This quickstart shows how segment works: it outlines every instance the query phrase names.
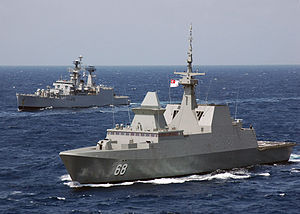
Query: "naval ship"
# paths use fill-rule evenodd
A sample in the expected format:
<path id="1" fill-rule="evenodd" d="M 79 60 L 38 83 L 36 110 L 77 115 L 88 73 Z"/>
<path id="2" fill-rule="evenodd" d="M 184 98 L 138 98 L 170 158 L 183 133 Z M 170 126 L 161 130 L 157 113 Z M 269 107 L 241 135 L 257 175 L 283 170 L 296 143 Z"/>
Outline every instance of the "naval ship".
<path id="1" fill-rule="evenodd" d="M 94 81 L 94 73 L 96 70 L 94 66 L 88 66 L 84 67 L 82 61 L 83 56 L 79 56 L 79 58 L 74 61 L 73 60 L 74 68 L 69 68 L 70 78 L 69 80 L 63 80 L 62 78 L 53 83 L 53 88 L 47 87 L 47 89 L 39 89 L 33 94 L 22 94 L 18 93 L 16 94 L 17 98 L 18 110 L 32 110 L 41 109 L 49 107 L 54 108 L 79 108 L 96 106 L 117 105 L 125 105 L 129 104 L 129 100 L 128 96 L 118 96 L 114 94 L 114 88 L 102 85 L 96 85 Z M 88 73 L 86 76 L 86 71 Z"/>
<path id="2" fill-rule="evenodd" d="M 125 126 L 117 123 L 113 128 L 107 130 L 105 139 L 100 140 L 93 146 L 60 152 L 60 156 L 72 180 L 83 184 L 88 183 L 115 183 L 127 181 L 143 180 L 166 177 L 173 177 L 207 173 L 220 169 L 224 170 L 260 164 L 284 163 L 288 161 L 295 143 L 287 142 L 257 141 L 255 130 L 252 126 L 247 128 L 243 127 L 241 119 L 234 119 L 230 116 L 229 107 L 225 105 L 205 104 L 196 104 L 195 91 L 198 81 L 195 76 L 205 74 L 192 71 L 192 30 L 190 28 L 189 47 L 186 72 L 174 72 L 182 78 L 178 81 L 183 87 L 184 91 L 181 104 L 168 104 L 165 109 L 161 106 L 156 92 L 148 92 L 145 97 L 140 107 L 132 109 L 135 114 L 131 125 Z"/>

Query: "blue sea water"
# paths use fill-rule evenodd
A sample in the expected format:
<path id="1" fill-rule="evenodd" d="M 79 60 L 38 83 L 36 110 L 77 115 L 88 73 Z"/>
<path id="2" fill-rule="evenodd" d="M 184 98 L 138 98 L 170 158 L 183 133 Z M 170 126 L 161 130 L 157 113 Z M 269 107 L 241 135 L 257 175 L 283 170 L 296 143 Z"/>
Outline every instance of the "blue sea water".
<path id="1" fill-rule="evenodd" d="M 45 88 L 62 75 L 67 76 L 67 66 L 40 67 L 18 66 L 0 66 L 0 213 L 7 213 L 239 213 L 299 213 L 300 207 L 300 73 L 300 66 L 199 66 L 199 71 L 206 72 L 206 76 L 200 77 L 196 93 L 199 103 L 229 104 L 232 116 L 244 119 L 244 126 L 254 125 L 259 140 L 290 141 L 298 143 L 292 153 L 288 164 L 252 166 L 224 171 L 220 170 L 209 174 L 175 178 L 165 178 L 146 181 L 128 182 L 118 184 L 82 185 L 71 181 L 58 155 L 60 151 L 92 145 L 105 136 L 105 130 L 113 125 L 113 117 L 117 123 L 127 123 L 134 117 L 129 108 L 139 105 L 147 91 L 157 91 L 163 105 L 181 100 L 182 92 L 181 87 L 169 89 L 169 80 L 176 77 L 172 72 L 185 70 L 184 66 L 107 66 L 97 67 L 98 83 L 114 86 L 117 94 L 130 95 L 131 106 L 89 108 L 85 109 L 51 109 L 34 112 L 17 112 L 15 92 L 32 93 L 38 88 Z"/>

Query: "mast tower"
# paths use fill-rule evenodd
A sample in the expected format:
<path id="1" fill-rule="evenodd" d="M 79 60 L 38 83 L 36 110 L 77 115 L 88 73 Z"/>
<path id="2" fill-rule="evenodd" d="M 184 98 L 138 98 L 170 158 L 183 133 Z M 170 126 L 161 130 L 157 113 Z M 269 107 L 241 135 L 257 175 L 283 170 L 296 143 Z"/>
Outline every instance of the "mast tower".
<path id="1" fill-rule="evenodd" d="M 189 109 L 194 110 L 197 106 L 197 104 L 195 94 L 195 87 L 198 83 L 198 79 L 194 79 L 194 76 L 201 75 L 205 75 L 205 73 L 197 73 L 193 72 L 192 67 L 193 58 L 192 57 L 192 39 L 193 41 L 192 34 L 192 25 L 190 25 L 189 47 L 188 51 L 187 66 L 187 72 L 174 72 L 174 74 L 178 74 L 181 75 L 181 80 L 180 78 L 179 82 L 182 86 L 183 84 L 184 92 L 181 105 L 182 107 L 184 106 Z"/>

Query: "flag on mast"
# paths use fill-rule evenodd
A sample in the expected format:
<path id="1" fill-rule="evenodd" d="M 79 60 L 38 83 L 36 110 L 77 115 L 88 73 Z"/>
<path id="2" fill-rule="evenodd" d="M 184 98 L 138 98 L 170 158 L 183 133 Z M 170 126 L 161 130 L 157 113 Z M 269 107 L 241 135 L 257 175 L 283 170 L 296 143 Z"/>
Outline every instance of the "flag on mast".
<path id="1" fill-rule="evenodd" d="M 171 79 L 170 86 L 171 87 L 178 87 L 179 85 L 179 80 L 177 80 Z"/>

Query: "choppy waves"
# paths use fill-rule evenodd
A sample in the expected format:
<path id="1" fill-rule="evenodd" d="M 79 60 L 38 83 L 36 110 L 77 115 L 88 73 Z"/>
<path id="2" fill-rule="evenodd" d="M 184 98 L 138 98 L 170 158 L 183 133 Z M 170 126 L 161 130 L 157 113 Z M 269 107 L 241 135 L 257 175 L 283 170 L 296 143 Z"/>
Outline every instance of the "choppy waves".
<path id="1" fill-rule="evenodd" d="M 182 87 L 172 89 L 169 95 L 168 84 L 168 77 L 175 78 L 174 68 L 152 67 L 142 70 L 136 67 L 128 68 L 120 66 L 118 75 L 114 75 L 109 67 L 101 71 L 101 79 L 108 85 L 115 85 L 116 94 L 129 95 L 132 102 L 129 106 L 112 106 L 77 109 L 46 109 L 34 112 L 17 112 L 15 92 L 30 93 L 55 81 L 64 69 L 53 67 L 12 67 L 2 69 L 2 93 L 0 93 L 0 139 L 1 143 L 0 170 L 0 213 L 196 213 L 298 213 L 300 208 L 299 183 L 300 168 L 299 125 L 298 120 L 299 110 L 298 105 L 300 98 L 299 90 L 300 66 L 277 67 L 252 66 L 246 67 L 209 67 L 207 76 L 200 78 L 196 93 L 198 103 L 228 104 L 231 112 L 235 112 L 234 107 L 238 107 L 237 116 L 243 119 L 245 128 L 252 123 L 260 140 L 284 141 L 297 143 L 287 164 L 264 165 L 205 174 L 171 178 L 163 178 L 114 184 L 81 184 L 72 181 L 58 155 L 62 151 L 93 145 L 105 136 L 105 131 L 115 123 L 127 123 L 133 115 L 130 109 L 139 105 L 147 91 L 157 91 L 163 107 L 171 101 L 178 104 L 182 97 Z M 210 78 L 214 78 L 214 83 L 209 87 Z M 237 88 L 239 88 L 239 95 L 237 100 Z"/>

